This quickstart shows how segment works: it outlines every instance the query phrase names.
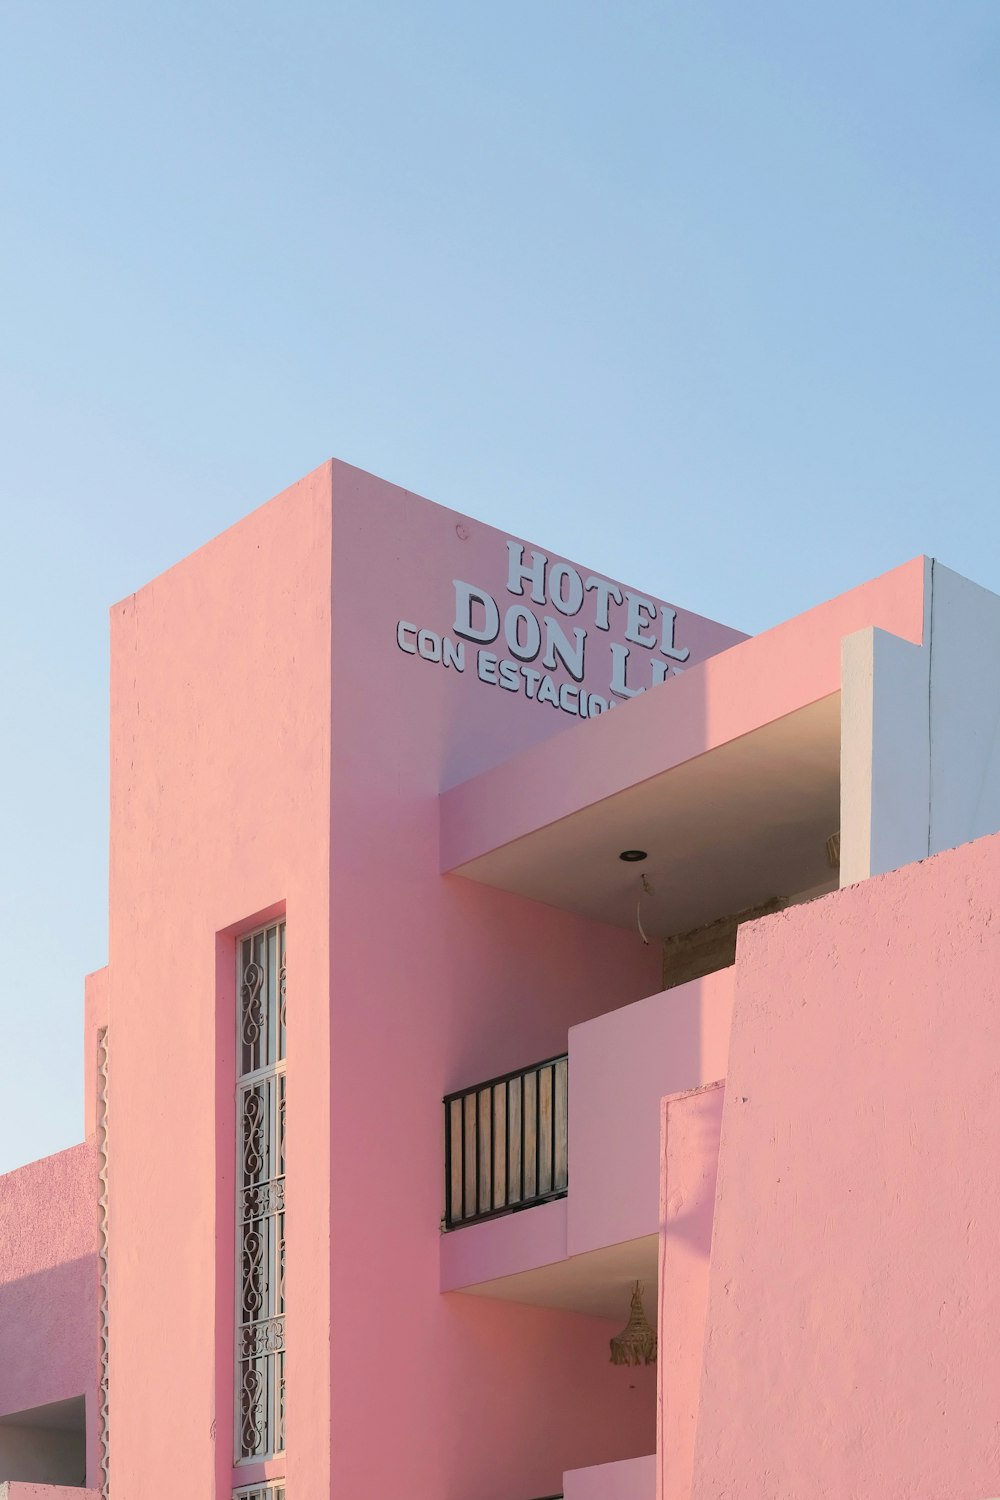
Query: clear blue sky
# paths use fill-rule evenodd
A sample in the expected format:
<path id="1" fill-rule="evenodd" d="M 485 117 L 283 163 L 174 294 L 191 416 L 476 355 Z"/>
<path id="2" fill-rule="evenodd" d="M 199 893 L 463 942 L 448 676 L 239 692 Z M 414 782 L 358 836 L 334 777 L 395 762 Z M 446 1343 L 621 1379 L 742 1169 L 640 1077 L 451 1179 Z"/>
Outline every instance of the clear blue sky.
<path id="1" fill-rule="evenodd" d="M 995 0 L 769 1 L 394 3 L 6 0 L 0 19 L 0 491 L 3 579 L 2 857 L 4 1094 L 0 1110 L 0 1170 L 80 1137 L 82 973 L 105 962 L 107 606 L 331 454 L 752 632 L 925 550 L 1000 591 L 1000 11 Z"/>

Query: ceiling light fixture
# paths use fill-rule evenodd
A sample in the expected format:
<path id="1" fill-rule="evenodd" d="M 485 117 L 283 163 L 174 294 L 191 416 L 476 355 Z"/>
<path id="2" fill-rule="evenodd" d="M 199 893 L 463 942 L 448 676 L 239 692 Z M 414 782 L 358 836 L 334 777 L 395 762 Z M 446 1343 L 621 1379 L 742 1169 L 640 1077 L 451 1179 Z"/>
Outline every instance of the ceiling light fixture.
<path id="1" fill-rule="evenodd" d="M 626 849 L 619 854 L 619 859 L 630 863 L 644 861 L 647 857 L 647 851 L 638 849 Z"/>
<path id="2" fill-rule="evenodd" d="M 637 1280 L 633 1286 L 629 1318 L 625 1328 L 610 1341 L 611 1362 L 616 1365 L 648 1365 L 654 1363 L 657 1357 L 657 1334 L 646 1319 L 642 1299 L 642 1284 Z"/>

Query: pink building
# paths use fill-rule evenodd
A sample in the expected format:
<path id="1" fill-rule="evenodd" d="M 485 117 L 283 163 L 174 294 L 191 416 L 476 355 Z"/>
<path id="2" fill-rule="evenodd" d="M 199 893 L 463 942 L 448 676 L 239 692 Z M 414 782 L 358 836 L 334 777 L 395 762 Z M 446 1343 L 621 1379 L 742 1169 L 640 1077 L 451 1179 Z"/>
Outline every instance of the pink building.
<path id="1" fill-rule="evenodd" d="M 990 667 L 1000 647 L 1000 599 L 923 557 L 752 640 L 340 464 L 326 465 L 112 609 L 110 961 L 85 983 L 86 1141 L 0 1179 L 0 1497 L 112 1496 L 114 1500 L 314 1500 L 399 1495 L 411 1500 L 833 1500 L 984 1500 L 1000 1492 L 1000 1192 L 1000 694 Z M 656 1364 L 610 1362 L 637 1281 L 660 1347 Z"/>

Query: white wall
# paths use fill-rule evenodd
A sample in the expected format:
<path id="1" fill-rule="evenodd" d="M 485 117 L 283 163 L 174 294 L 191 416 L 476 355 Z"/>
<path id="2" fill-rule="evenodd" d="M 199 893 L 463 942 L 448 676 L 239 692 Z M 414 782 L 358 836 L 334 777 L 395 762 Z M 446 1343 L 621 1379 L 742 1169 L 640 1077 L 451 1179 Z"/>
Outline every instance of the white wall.
<path id="1" fill-rule="evenodd" d="M 916 646 L 873 627 L 846 638 L 842 647 L 841 885 L 846 885 L 1000 830 L 1000 598 L 932 560 L 926 560 L 924 645 Z"/>

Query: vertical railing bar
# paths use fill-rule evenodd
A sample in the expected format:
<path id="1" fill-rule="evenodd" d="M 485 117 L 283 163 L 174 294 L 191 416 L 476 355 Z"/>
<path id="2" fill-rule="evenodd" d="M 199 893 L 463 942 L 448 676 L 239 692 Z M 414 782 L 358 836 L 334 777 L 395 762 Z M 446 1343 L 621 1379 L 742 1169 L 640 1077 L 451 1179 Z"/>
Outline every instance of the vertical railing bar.
<path id="1" fill-rule="evenodd" d="M 554 1192 L 556 1188 L 556 1138 L 557 1134 L 556 1125 L 557 1117 L 556 1094 L 556 1066 L 554 1062 L 550 1067 L 551 1083 L 550 1087 L 552 1119 L 550 1128 L 551 1140 L 551 1148 L 550 1191 Z"/>
<path id="2" fill-rule="evenodd" d="M 540 1197 L 540 1157 L 541 1135 L 541 1109 L 540 1086 L 540 1069 L 535 1069 L 536 1119 L 535 1142 L 535 1198 Z"/>
<path id="3" fill-rule="evenodd" d="M 445 1101 L 445 1226 L 450 1229 L 458 1223 L 487 1217 L 510 1208 L 514 1187 L 512 1175 L 511 1086 L 515 1087 L 519 1105 L 520 1160 L 518 1174 L 518 1208 L 565 1193 L 565 1186 L 557 1188 L 558 1139 L 556 1125 L 561 1105 L 557 1099 L 559 1065 L 566 1061 L 565 1055 L 448 1096 Z M 527 1197 L 527 1117 L 526 1100 L 530 1077 L 534 1079 L 534 1191 Z M 497 1088 L 503 1088 L 504 1114 L 503 1140 L 504 1202 L 497 1204 Z M 550 1130 L 549 1164 L 550 1174 L 548 1190 L 542 1191 L 542 1131 L 545 1126 Z M 459 1217 L 453 1211 L 452 1180 L 456 1148 L 459 1154 L 461 1182 L 458 1197 L 462 1208 Z M 548 1074 L 550 1085 L 549 1114 L 542 1118 L 542 1071 Z M 471 1213 L 469 1204 L 468 1159 L 470 1148 L 473 1152 L 472 1174 L 473 1198 Z M 489 1127 L 484 1131 L 481 1117 L 486 1095 L 489 1101 Z M 466 1117 L 468 1102 L 474 1104 L 474 1120 L 470 1131 Z M 458 1105 L 460 1120 L 458 1132 L 454 1130 L 451 1109 Z M 481 1146 L 490 1153 L 484 1178 L 481 1160 Z M 488 1186 L 489 1206 L 481 1208 L 481 1191 Z"/>
<path id="4" fill-rule="evenodd" d="M 466 1148 L 465 1101 L 465 1096 L 461 1096 L 459 1100 L 460 1108 L 461 1130 L 461 1185 L 462 1217 L 463 1221 L 468 1217 L 467 1206 L 466 1179 Z"/>
<path id="5" fill-rule="evenodd" d="M 489 1191 L 488 1196 L 489 1212 L 495 1207 L 495 1196 L 496 1192 L 495 1173 L 495 1085 L 491 1085 L 489 1092 L 489 1116 L 490 1120 L 488 1145 L 489 1151 Z"/>
<path id="6" fill-rule="evenodd" d="M 503 1086 L 504 1090 L 504 1125 L 505 1147 L 505 1196 L 504 1207 L 509 1207 L 511 1200 L 510 1165 L 510 1096 L 509 1083 L 505 1082 Z"/>
<path id="7" fill-rule="evenodd" d="M 447 1228 L 452 1226 L 452 1198 L 453 1194 L 452 1183 L 452 1105 L 448 1101 L 444 1106 L 445 1114 L 445 1208 L 444 1221 Z"/>
<path id="8" fill-rule="evenodd" d="M 518 1079 L 517 1086 L 520 1090 L 520 1163 L 519 1184 L 520 1192 L 516 1202 L 525 1203 L 525 1147 L 528 1143 L 528 1137 L 525 1132 L 525 1073 Z"/>
<path id="9" fill-rule="evenodd" d="M 474 1217 L 478 1217 L 480 1212 L 479 1206 L 480 1197 L 479 1163 L 480 1159 L 479 1140 L 480 1123 L 479 1118 L 479 1091 L 478 1087 L 473 1091 L 475 1104 L 474 1112 L 475 1128 L 474 1153 L 474 1168 L 475 1172 L 474 1187 Z"/>

